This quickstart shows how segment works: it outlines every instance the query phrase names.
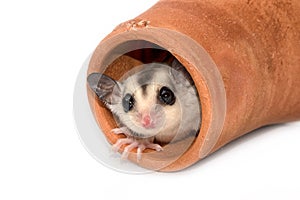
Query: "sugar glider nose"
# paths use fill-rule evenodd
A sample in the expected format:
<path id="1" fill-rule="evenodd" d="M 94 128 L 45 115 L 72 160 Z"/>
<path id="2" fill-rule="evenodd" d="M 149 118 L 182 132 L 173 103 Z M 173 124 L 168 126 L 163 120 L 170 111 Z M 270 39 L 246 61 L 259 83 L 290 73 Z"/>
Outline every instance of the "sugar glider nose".
<path id="1" fill-rule="evenodd" d="M 151 115 L 145 115 L 144 117 L 143 115 L 142 122 L 143 127 L 148 128 L 152 128 L 153 125 L 152 120 L 150 116 Z"/>

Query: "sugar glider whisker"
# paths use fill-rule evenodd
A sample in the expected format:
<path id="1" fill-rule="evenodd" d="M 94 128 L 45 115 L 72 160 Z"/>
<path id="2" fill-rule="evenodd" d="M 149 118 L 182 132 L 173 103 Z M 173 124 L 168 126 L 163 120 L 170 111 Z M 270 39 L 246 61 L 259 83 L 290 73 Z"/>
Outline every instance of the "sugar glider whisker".
<path id="1" fill-rule="evenodd" d="M 132 149 L 137 148 L 137 159 L 141 159 L 142 152 L 147 148 L 153 149 L 157 151 L 164 150 L 160 144 L 165 144 L 181 140 L 193 133 L 197 133 L 200 129 L 201 117 L 201 112 L 200 101 L 194 84 L 190 76 L 184 67 L 175 59 L 170 66 L 160 63 L 145 64 L 136 68 L 125 77 L 118 81 L 106 75 L 99 73 L 93 73 L 87 76 L 87 81 L 90 87 L 98 97 L 114 115 L 119 127 L 112 130 L 113 134 L 124 134 L 128 137 L 120 139 L 113 145 L 113 150 L 118 151 L 123 145 L 127 145 L 124 149 L 122 157 L 126 158 Z"/>

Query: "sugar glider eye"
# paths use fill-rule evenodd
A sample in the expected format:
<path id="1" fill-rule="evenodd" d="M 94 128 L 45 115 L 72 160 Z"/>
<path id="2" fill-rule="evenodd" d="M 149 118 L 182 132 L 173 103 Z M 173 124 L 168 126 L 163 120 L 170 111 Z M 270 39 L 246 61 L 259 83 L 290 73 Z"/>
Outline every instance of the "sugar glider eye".
<path id="1" fill-rule="evenodd" d="M 122 105 L 125 112 L 127 112 L 131 110 L 133 108 L 135 100 L 134 99 L 132 95 L 127 93 L 123 99 L 122 100 Z"/>
<path id="2" fill-rule="evenodd" d="M 169 105 L 173 105 L 175 102 L 176 98 L 174 94 L 170 88 L 169 90 L 169 88 L 165 86 L 161 88 L 159 92 L 159 100 L 163 103 Z"/>

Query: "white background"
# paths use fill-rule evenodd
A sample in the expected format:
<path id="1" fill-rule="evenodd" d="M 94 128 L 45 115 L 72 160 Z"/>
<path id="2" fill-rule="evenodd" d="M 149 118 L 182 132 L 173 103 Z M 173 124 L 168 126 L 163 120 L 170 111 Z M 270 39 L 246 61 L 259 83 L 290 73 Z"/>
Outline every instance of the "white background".
<path id="1" fill-rule="evenodd" d="M 12 0 L 0 2 L 0 118 L 0 199 L 132 199 L 213 199 L 300 199 L 300 122 L 267 127 L 254 132 L 230 144 L 211 156 L 184 171 L 176 173 L 155 173 L 144 175 L 133 175 L 120 173 L 103 166 L 91 157 L 82 145 L 76 131 L 72 114 L 72 95 L 77 74 L 84 60 L 104 37 L 118 24 L 139 14 L 156 2 L 155 0 L 143 1 L 139 0 L 79 1 L 57 1 Z"/>

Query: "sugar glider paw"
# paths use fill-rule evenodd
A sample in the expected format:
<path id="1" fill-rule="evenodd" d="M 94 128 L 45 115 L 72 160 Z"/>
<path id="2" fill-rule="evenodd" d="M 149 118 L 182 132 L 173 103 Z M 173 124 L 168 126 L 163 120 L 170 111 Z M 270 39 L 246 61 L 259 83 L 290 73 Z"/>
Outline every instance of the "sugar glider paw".
<path id="1" fill-rule="evenodd" d="M 117 134 L 125 134 L 127 136 L 131 135 L 130 134 L 130 132 L 128 128 L 126 127 L 121 127 L 119 128 L 115 128 L 111 130 L 112 133 Z"/>
<path id="2" fill-rule="evenodd" d="M 141 139 L 128 136 L 128 135 L 130 135 L 123 132 L 121 131 L 127 131 L 125 127 L 114 129 L 111 131 L 116 134 L 119 134 L 124 133 L 126 136 L 127 134 L 127 138 L 122 138 L 118 139 L 116 143 L 112 146 L 113 151 L 116 152 L 124 145 L 128 145 L 124 148 L 121 159 L 127 159 L 129 154 L 132 150 L 136 148 L 137 150 L 137 161 L 139 161 L 141 160 L 143 151 L 148 148 L 148 149 L 152 149 L 157 151 L 161 151 L 164 149 L 158 144 L 153 143 L 153 137 L 152 139 L 148 138 L 145 138 Z"/>

